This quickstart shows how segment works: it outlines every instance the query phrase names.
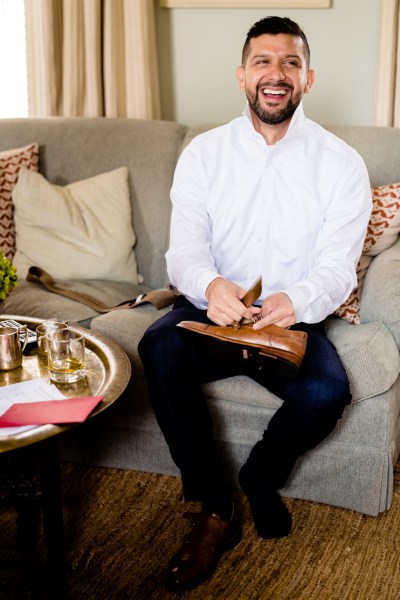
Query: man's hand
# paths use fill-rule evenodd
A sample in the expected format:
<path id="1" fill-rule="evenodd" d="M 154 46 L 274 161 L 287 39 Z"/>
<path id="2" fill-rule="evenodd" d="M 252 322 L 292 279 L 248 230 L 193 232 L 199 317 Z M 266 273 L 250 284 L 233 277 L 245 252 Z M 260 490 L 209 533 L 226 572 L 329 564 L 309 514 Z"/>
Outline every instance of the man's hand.
<path id="1" fill-rule="evenodd" d="M 239 286 L 218 276 L 209 285 L 206 291 L 206 298 L 208 301 L 208 307 L 207 316 L 218 325 L 225 326 L 230 325 L 235 321 L 239 322 L 243 318 L 251 319 L 254 314 L 260 313 L 260 307 L 252 307 L 246 308 L 240 299 L 244 295 L 245 291 Z"/>
<path id="2" fill-rule="evenodd" d="M 283 292 L 280 292 L 273 294 L 265 299 L 262 305 L 261 312 L 263 318 L 256 322 L 253 329 L 261 329 L 266 326 L 272 324 L 287 328 L 296 323 L 296 318 L 292 303 L 288 295 Z"/>

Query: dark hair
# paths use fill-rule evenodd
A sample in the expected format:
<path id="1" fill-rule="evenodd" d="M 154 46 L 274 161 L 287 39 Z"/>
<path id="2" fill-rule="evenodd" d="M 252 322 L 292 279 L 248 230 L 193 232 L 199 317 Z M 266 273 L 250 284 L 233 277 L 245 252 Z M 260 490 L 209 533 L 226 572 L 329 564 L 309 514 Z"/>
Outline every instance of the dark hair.
<path id="1" fill-rule="evenodd" d="M 250 50 L 250 42 L 252 38 L 255 38 L 265 34 L 275 35 L 280 34 L 287 34 L 299 37 L 303 40 L 304 47 L 304 51 L 307 67 L 309 67 L 310 61 L 310 50 L 306 36 L 297 23 L 286 17 L 271 16 L 262 19 L 254 24 L 250 29 L 248 33 L 243 47 L 242 56 L 242 65 L 244 66 Z"/>

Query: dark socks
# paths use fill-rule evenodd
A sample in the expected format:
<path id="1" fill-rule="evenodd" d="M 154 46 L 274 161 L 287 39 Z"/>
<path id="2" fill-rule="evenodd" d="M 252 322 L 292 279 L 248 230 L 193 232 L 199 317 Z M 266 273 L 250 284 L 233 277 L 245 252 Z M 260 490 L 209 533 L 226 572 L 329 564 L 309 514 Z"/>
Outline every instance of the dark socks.
<path id="1" fill-rule="evenodd" d="M 233 515 L 234 509 L 234 504 L 232 500 L 229 496 L 222 496 L 220 497 L 210 498 L 202 502 L 202 512 L 209 514 L 215 513 L 224 521 L 230 521 Z"/>
<path id="2" fill-rule="evenodd" d="M 250 504 L 254 522 L 258 535 L 266 539 L 285 537 L 291 532 L 292 520 L 290 514 L 276 490 L 265 483 L 256 468 L 246 463 L 239 472 L 239 482 Z"/>

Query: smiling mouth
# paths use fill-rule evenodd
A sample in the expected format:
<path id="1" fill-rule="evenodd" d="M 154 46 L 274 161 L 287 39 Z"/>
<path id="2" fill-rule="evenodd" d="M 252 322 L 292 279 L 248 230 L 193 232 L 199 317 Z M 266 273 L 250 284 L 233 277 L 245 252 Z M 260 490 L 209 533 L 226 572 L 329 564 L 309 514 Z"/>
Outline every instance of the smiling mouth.
<path id="1" fill-rule="evenodd" d="M 292 87 L 288 85 L 283 86 L 281 85 L 278 87 L 267 85 L 259 86 L 258 91 L 261 92 L 261 96 L 270 102 L 278 102 L 284 98 L 292 91 Z"/>

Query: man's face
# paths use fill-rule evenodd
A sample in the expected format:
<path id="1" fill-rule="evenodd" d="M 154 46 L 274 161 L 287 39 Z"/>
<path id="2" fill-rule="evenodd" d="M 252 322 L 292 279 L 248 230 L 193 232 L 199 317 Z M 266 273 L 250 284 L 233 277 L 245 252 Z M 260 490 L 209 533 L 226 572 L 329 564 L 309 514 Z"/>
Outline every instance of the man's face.
<path id="1" fill-rule="evenodd" d="M 250 107 L 260 120 L 267 125 L 276 125 L 291 119 L 304 94 L 310 91 L 314 78 L 314 72 L 307 68 L 302 38 L 287 34 L 269 35 L 265 34 L 251 40 L 249 53 L 244 66 L 238 67 L 237 74 L 240 89 L 245 91 Z"/>

